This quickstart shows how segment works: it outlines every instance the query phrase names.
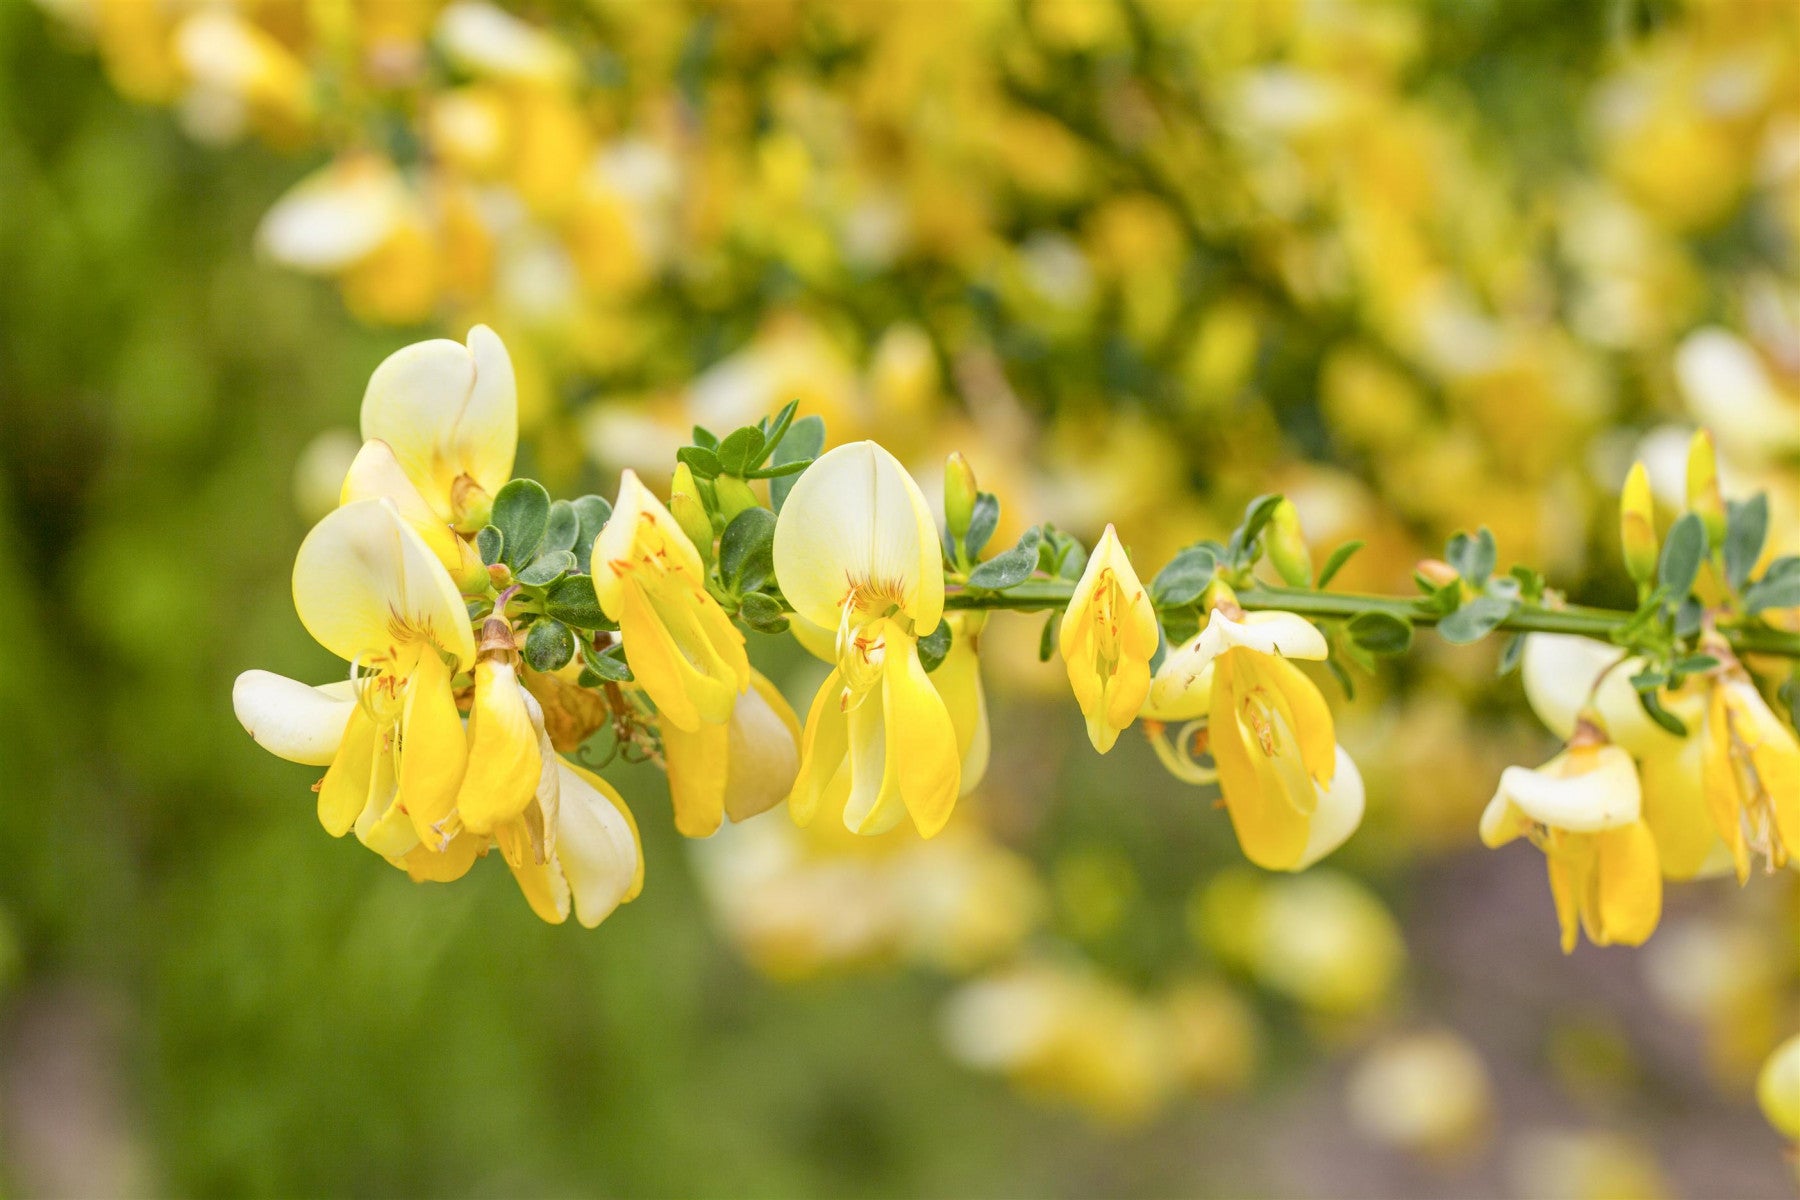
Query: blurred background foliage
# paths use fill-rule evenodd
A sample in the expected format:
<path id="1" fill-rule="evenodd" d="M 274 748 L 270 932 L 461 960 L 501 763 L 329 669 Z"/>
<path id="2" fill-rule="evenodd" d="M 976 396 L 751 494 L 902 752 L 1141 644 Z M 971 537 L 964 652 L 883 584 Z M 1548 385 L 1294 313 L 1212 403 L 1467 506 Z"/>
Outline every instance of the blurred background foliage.
<path id="1" fill-rule="evenodd" d="M 643 827 L 653 887 L 594 934 L 539 924 L 496 870 L 451 889 L 416 887 L 319 833 L 301 771 L 260 753 L 230 718 L 229 680 L 249 664 L 316 679 L 334 668 L 294 619 L 286 582 L 294 547 L 335 486 L 368 371 L 406 341 L 492 321 L 521 365 L 525 474 L 610 494 L 621 465 L 664 478 L 692 420 L 727 428 L 796 396 L 841 439 L 877 435 L 927 478 L 959 446 L 1019 525 L 1047 518 L 1088 537 L 1113 520 L 1142 563 L 1227 528 L 1252 494 L 1290 491 L 1319 550 L 1365 537 L 1346 584 L 1398 588 L 1451 531 L 1480 524 L 1582 601 L 1621 601 L 1610 500 L 1634 450 L 1677 492 L 1684 422 L 1716 426 L 1736 488 L 1769 487 L 1789 552 L 1800 539 L 1800 33 L 1785 4 L 1455 3 L 520 4 L 521 26 L 481 4 L 64 0 L 0 7 L 0 541 L 14 586 L 0 689 L 0 1185 L 24 1194 L 1787 1195 L 1781 1147 L 1750 1106 L 1755 1065 L 1798 1021 L 1800 895 L 1790 879 L 1686 887 L 1648 948 L 1559 954 L 1536 856 L 1474 850 L 1474 820 L 1501 767 L 1549 748 L 1487 650 L 1426 646 L 1340 707 L 1341 735 L 1369 778 L 1369 820 L 1323 871 L 1275 881 L 1242 864 L 1225 823 L 1134 739 L 1095 759 L 1028 619 L 995 618 L 986 645 L 996 758 L 966 827 L 931 848 L 798 837 L 777 813 L 689 847 L 672 832 L 654 772 L 616 774 Z M 809 694 L 817 668 L 770 638 L 752 651 L 793 697 Z"/>

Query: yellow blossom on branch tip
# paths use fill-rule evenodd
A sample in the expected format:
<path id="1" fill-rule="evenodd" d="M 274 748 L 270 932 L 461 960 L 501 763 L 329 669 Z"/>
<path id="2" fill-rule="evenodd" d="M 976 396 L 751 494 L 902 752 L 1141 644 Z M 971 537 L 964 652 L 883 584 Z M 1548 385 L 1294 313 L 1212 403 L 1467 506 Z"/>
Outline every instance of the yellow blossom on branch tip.
<path id="1" fill-rule="evenodd" d="M 670 513 L 629 469 L 622 473 L 617 502 L 590 555 L 595 589 L 602 610 L 619 624 L 626 658 L 639 685 L 656 705 L 664 722 L 691 732 L 704 723 L 721 724 L 730 718 L 737 697 L 750 685 L 750 669 L 742 636 L 706 588 L 706 569 L 699 552 Z"/>
<path id="2" fill-rule="evenodd" d="M 774 537 L 774 563 L 784 594 L 802 621 L 834 631 L 835 668 L 816 694 L 805 724 L 799 774 L 789 801 L 794 820 L 805 825 L 819 808 L 842 809 L 844 824 L 855 833 L 883 833 L 909 814 L 922 836 L 934 836 L 947 821 L 960 789 L 961 770 L 957 731 L 946 705 L 918 658 L 918 638 L 935 630 L 944 610 L 941 552 L 935 524 L 917 484 L 893 456 L 872 442 L 858 442 L 828 451 L 799 476 L 778 517 Z"/>
<path id="3" fill-rule="evenodd" d="M 736 823 L 764 812 L 788 797 L 799 769 L 801 726 L 790 705 L 768 679 L 753 669 L 750 688 L 739 695 L 728 722 L 703 725 L 689 732 L 670 724 L 662 728 L 661 737 L 676 827 L 685 837 L 710 837 L 727 816 Z"/>
<path id="4" fill-rule="evenodd" d="M 1134 721 L 1150 689 L 1150 662 L 1159 644 L 1160 635 L 1155 610 L 1110 523 L 1091 553 L 1064 614 L 1058 641 L 1072 691 L 1085 717 L 1090 741 L 1099 753 L 1110 751 L 1119 733 Z"/>

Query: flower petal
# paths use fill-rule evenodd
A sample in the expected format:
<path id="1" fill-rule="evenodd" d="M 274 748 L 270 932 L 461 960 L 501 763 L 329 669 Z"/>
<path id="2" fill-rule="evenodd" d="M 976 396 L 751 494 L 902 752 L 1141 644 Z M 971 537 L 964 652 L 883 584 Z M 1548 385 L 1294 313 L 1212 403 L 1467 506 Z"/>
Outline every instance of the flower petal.
<path id="1" fill-rule="evenodd" d="M 447 837 L 434 827 L 452 812 L 466 770 L 469 749 L 467 738 L 451 686 L 451 672 L 436 652 L 422 652 L 407 687 L 401 723 L 401 746 L 398 771 L 399 799 L 410 818 L 420 841 L 434 850 L 447 843 Z"/>
<path id="2" fill-rule="evenodd" d="M 819 458 L 799 476 L 778 517 L 774 538 L 773 562 L 785 596 L 799 614 L 816 625 L 836 630 L 847 594 L 852 586 L 870 587 L 897 603 L 916 637 L 931 633 L 941 619 L 943 604 L 942 554 L 934 518 L 916 483 L 892 454 L 873 442 L 864 441 L 835 448 Z"/>
<path id="3" fill-rule="evenodd" d="M 1348 753 L 1340 745 L 1336 749 L 1336 768 L 1331 785 L 1318 788 L 1319 799 L 1310 821 L 1305 848 L 1293 869 L 1302 870 L 1314 864 L 1344 844 L 1359 826 L 1365 811 L 1364 785 L 1358 769 Z"/>
<path id="4" fill-rule="evenodd" d="M 233 685 L 233 707 L 238 720 L 257 743 L 287 761 L 327 767 L 336 757 L 355 703 L 353 685 L 348 681 L 315 687 L 261 669 L 241 673 Z"/>
<path id="5" fill-rule="evenodd" d="M 759 673 L 752 673 L 751 688 L 739 696 L 728 726 L 729 746 L 727 754 L 729 770 L 723 799 L 730 820 L 739 822 L 769 810 L 790 793 L 799 769 L 801 727 L 791 707 L 771 682 Z"/>
<path id="6" fill-rule="evenodd" d="M 660 730 L 668 783 L 677 831 L 687 838 L 705 838 L 716 832 L 723 821 L 731 739 L 729 724 L 700 723 L 691 732 L 672 722 L 663 722 Z"/>
<path id="7" fill-rule="evenodd" d="M 795 823 L 804 827 L 812 821 L 829 786 L 843 764 L 848 752 L 849 736 L 847 715 L 841 709 L 839 698 L 843 689 L 842 674 L 834 669 L 822 683 L 809 710 L 802 740 L 799 771 L 788 799 L 790 814 Z"/>
<path id="8" fill-rule="evenodd" d="M 558 760 L 562 807 L 556 854 L 569 885 L 578 922 L 589 929 L 598 926 L 616 907 L 635 896 L 642 880 L 643 858 L 636 829 L 618 792 L 602 778 L 577 766 Z"/>
<path id="9" fill-rule="evenodd" d="M 510 664 L 486 658 L 476 665 L 474 704 L 470 715 L 468 768 L 456 796 L 456 808 L 463 826 L 477 833 L 492 833 L 520 816 L 536 794 L 543 766 L 538 732 L 533 726 L 523 691 Z"/>
<path id="10" fill-rule="evenodd" d="M 371 377 L 362 402 L 361 428 L 364 438 L 387 441 L 405 473 L 440 516 L 452 520 L 453 489 L 458 476 L 466 475 L 491 496 L 509 480 L 517 448 L 517 397 L 513 366 L 502 342 L 486 325 L 471 328 L 466 346 L 447 339 L 435 339 L 406 346 L 383 361 Z"/>
<path id="11" fill-rule="evenodd" d="M 334 837 L 341 837 L 351 829 L 368 804 L 380 732 L 373 717 L 358 705 L 352 710 L 339 750 L 319 787 L 317 802 L 319 819 L 326 830 Z"/>
<path id="12" fill-rule="evenodd" d="M 363 443 L 344 478 L 340 493 L 339 505 L 372 499 L 385 499 L 391 501 L 397 513 L 421 538 L 448 570 L 455 571 L 462 566 L 464 544 L 442 517 L 433 509 L 401 466 L 391 447 L 381 439 L 372 439 Z"/>
<path id="13" fill-rule="evenodd" d="M 1582 912 L 1589 939 L 1598 945 L 1641 945 L 1654 931 L 1660 919 L 1662 899 L 1662 877 L 1655 840 L 1645 822 L 1639 821 L 1594 835 L 1594 862 L 1589 881 L 1590 892 Z"/>
<path id="14" fill-rule="evenodd" d="M 1510 766 L 1503 772 L 1496 798 L 1506 797 L 1531 819 L 1550 828 L 1579 833 L 1589 833 L 1626 826 L 1640 819 L 1642 799 L 1638 773 L 1630 756 L 1619 746 L 1607 745 L 1567 751 L 1538 770 Z"/>
<path id="15" fill-rule="evenodd" d="M 942 829 L 953 809 L 960 790 L 960 759 L 955 728 L 943 701 L 919 659 L 916 641 L 890 633 L 883 673 L 882 698 L 885 722 L 885 753 L 894 766 L 900 795 L 921 837 L 930 838 Z"/>
<path id="16" fill-rule="evenodd" d="M 305 538 L 297 555 L 293 576 L 294 603 L 303 625 L 319 644 L 346 660 L 385 653 L 399 641 L 424 638 L 453 656 L 461 666 L 474 662 L 474 641 L 462 596 L 434 554 L 386 500 L 364 500 L 339 508 L 322 519 Z"/>

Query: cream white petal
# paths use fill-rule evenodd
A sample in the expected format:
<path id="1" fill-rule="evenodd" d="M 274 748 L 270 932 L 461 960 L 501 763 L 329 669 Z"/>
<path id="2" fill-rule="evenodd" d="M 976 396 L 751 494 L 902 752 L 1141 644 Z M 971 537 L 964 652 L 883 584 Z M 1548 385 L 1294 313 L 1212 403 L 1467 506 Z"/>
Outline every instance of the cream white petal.
<path id="1" fill-rule="evenodd" d="M 1336 768 L 1331 786 L 1318 789 L 1319 801 L 1311 819 L 1306 846 L 1294 870 L 1302 870 L 1314 864 L 1343 845 L 1359 826 L 1365 812 L 1365 789 L 1360 773 L 1352 758 L 1341 745 L 1336 748 Z"/>
<path id="2" fill-rule="evenodd" d="M 399 226 L 409 206 L 409 196 L 397 172 L 385 161 L 371 157 L 340 160 L 307 177 L 283 195 L 265 215 L 256 234 L 263 251 L 284 266 L 313 274 L 332 274 L 351 267 L 378 249 Z"/>
<path id="3" fill-rule="evenodd" d="M 1613 744 L 1597 750 L 1591 769 L 1573 775 L 1562 771 L 1568 756 L 1560 756 L 1539 770 L 1513 766 L 1504 771 L 1497 791 L 1482 819 L 1484 834 L 1501 817 L 1488 815 L 1504 800 L 1534 822 L 1569 832 L 1587 833 L 1622 827 L 1636 822 L 1641 814 L 1641 787 L 1636 767 L 1627 751 Z"/>
<path id="4" fill-rule="evenodd" d="M 853 586 L 871 588 L 896 600 L 920 636 L 930 633 L 941 618 L 943 606 L 942 554 L 934 519 L 921 491 L 896 458 L 874 442 L 862 441 L 828 451 L 799 476 L 778 518 L 774 538 L 774 565 L 785 596 L 802 617 L 829 630 L 838 628 L 842 604 Z"/>
<path id="5" fill-rule="evenodd" d="M 1644 668 L 1642 658 L 1621 663 L 1625 651 L 1606 642 L 1573 635 L 1533 633 L 1527 636 L 1520 669 L 1528 702 L 1545 726 L 1565 740 L 1574 734 L 1577 717 L 1591 696 L 1609 739 L 1639 757 L 1672 750 L 1680 741 L 1647 717 L 1629 679 Z M 1670 700 L 1670 709 L 1692 725 L 1700 717 L 1698 698 L 1682 701 Z M 1606 678 L 1594 689 L 1603 672 Z"/>
<path id="6" fill-rule="evenodd" d="M 446 339 L 434 339 L 403 347 L 381 363 L 371 377 L 362 402 L 361 428 L 364 439 L 380 439 L 389 444 L 406 474 L 442 514 L 447 508 L 451 484 L 465 473 L 491 495 L 510 479 L 518 439 L 516 381 L 509 355 L 499 337 L 484 324 L 471 328 L 466 345 Z"/>
<path id="7" fill-rule="evenodd" d="M 1676 355 L 1676 375 L 1689 409 L 1700 424 L 1714 429 L 1734 455 L 1753 461 L 1764 461 L 1800 447 L 1800 397 L 1781 392 L 1752 346 L 1720 327 L 1697 330 L 1682 343 Z"/>
<path id="8" fill-rule="evenodd" d="M 641 857 L 637 836 L 615 798 L 609 798 L 560 759 L 555 759 L 560 797 L 556 853 L 571 890 L 577 920 L 589 929 L 601 923 L 631 892 Z"/>
<path id="9" fill-rule="evenodd" d="M 319 644 L 346 660 L 382 654 L 404 641 L 424 637 L 466 665 L 474 663 L 475 647 L 466 608 L 454 583 L 427 545 L 401 518 L 390 501 L 370 499 L 343 506 L 323 518 L 304 539 L 297 556 L 293 576 L 294 601 L 302 623 Z"/>
<path id="10" fill-rule="evenodd" d="M 232 689 L 233 708 L 239 722 L 259 745 L 287 761 L 316 766 L 328 766 L 335 758 L 356 700 L 349 680 L 316 687 L 265 670 L 249 670 L 239 675 Z"/>
<path id="11" fill-rule="evenodd" d="M 1241 647 L 1290 659 L 1324 660 L 1329 656 L 1329 650 L 1325 637 L 1315 625 L 1297 614 L 1280 611 L 1248 612 L 1242 620 L 1234 620 L 1215 611 L 1207 627 L 1217 640 L 1219 652 L 1232 647 Z"/>
<path id="12" fill-rule="evenodd" d="M 457 0 L 442 11 L 434 35 L 437 45 L 454 64 L 474 74 L 505 82 L 556 84 L 571 82 L 579 67 L 570 49 L 552 35 L 524 21 L 496 5 L 475 0 Z"/>

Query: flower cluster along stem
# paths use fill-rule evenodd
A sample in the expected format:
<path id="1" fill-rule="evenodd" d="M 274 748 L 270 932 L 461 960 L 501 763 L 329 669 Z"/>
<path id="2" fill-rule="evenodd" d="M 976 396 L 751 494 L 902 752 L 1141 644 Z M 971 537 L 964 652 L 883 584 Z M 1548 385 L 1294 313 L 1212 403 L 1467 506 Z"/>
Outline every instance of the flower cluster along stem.
<path id="1" fill-rule="evenodd" d="M 1422 626 L 1435 625 L 1443 616 L 1421 598 L 1316 591 L 1259 584 L 1236 592 L 1237 601 L 1245 611 L 1280 610 L 1323 619 L 1350 619 L 1365 613 L 1385 613 Z M 1604 640 L 1633 619 L 1630 612 L 1582 606 L 1550 607 L 1521 603 L 1497 628 L 1508 631 L 1572 634 Z M 1029 580 L 1001 593 L 953 587 L 946 594 L 945 605 L 947 609 L 1035 612 L 1053 610 L 1067 606 L 1075 585 L 1064 580 Z M 1720 630 L 1735 652 L 1800 659 L 1800 634 L 1765 628 L 1729 628 Z"/>

